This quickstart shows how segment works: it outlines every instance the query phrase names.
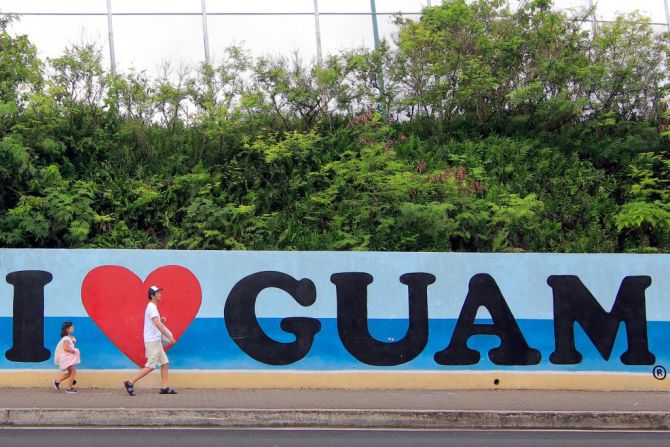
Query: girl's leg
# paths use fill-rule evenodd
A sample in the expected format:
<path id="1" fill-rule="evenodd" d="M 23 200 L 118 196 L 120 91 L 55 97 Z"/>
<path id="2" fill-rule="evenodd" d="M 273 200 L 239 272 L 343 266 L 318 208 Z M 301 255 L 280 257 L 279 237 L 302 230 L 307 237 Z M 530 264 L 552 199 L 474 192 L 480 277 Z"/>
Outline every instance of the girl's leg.
<path id="1" fill-rule="evenodd" d="M 68 368 L 69 374 L 69 387 L 70 389 L 73 388 L 74 381 L 76 376 L 76 367 L 73 365 Z"/>
<path id="2" fill-rule="evenodd" d="M 60 384 L 62 382 L 68 378 L 69 376 L 70 378 L 70 374 L 69 369 L 68 371 L 63 374 L 63 375 L 56 379 L 56 383 Z"/>

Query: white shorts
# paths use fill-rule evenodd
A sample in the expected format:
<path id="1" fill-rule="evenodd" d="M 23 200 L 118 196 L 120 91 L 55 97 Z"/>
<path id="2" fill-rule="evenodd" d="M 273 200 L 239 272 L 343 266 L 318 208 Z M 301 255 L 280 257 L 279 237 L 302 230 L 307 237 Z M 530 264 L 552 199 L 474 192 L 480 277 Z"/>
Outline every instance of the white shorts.
<path id="1" fill-rule="evenodd" d="M 155 368 L 169 363 L 168 358 L 164 350 L 162 342 L 159 341 L 155 342 L 151 342 L 145 343 L 145 354 L 147 361 L 144 367 L 151 368 Z"/>

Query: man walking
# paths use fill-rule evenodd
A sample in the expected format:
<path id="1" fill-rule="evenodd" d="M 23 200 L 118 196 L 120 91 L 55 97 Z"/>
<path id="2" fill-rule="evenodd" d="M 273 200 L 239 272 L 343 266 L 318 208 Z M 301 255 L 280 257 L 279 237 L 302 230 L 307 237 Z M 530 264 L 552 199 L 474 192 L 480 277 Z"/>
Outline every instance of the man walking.
<path id="1" fill-rule="evenodd" d="M 162 336 L 167 340 L 167 344 L 173 344 L 176 342 L 172 334 L 163 323 L 158 310 L 158 305 L 162 299 L 161 292 L 162 289 L 154 285 L 148 289 L 148 296 L 149 302 L 145 310 L 144 323 L 144 333 L 145 353 L 147 360 L 145 367 L 140 370 L 133 378 L 124 382 L 124 387 L 130 396 L 135 396 L 134 384 L 154 370 L 158 366 L 160 366 L 161 372 L 161 386 L 159 394 L 177 394 L 176 391 L 168 387 L 168 375 L 169 361 L 164 349 L 162 341 Z"/>

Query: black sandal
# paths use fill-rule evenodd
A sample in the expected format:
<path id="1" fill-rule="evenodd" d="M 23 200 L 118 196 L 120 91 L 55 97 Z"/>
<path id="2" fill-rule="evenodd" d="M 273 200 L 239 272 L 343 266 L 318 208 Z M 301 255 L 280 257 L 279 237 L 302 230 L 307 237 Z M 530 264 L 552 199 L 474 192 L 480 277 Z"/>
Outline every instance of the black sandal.
<path id="1" fill-rule="evenodd" d="M 134 384 L 132 384 L 128 381 L 124 381 L 124 386 L 127 392 L 130 396 L 134 396 L 135 395 L 134 388 Z"/>
<path id="2" fill-rule="evenodd" d="M 166 388 L 162 388 L 159 390 L 159 394 L 168 394 L 173 395 L 178 394 L 175 390 L 168 387 Z"/>

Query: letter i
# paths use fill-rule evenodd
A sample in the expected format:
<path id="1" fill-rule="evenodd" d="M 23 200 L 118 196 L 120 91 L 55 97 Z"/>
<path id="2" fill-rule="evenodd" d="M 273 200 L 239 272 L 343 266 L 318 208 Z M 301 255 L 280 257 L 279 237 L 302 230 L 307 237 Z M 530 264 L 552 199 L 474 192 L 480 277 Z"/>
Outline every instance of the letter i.
<path id="1" fill-rule="evenodd" d="M 49 350 L 44 347 L 44 286 L 52 280 L 53 276 L 50 272 L 33 270 L 35 271 L 18 271 L 10 273 L 6 276 L 6 281 L 14 286 L 13 309 L 13 346 L 5 354 L 7 359 L 14 362 L 40 362 L 48 360 L 51 354 Z"/>

